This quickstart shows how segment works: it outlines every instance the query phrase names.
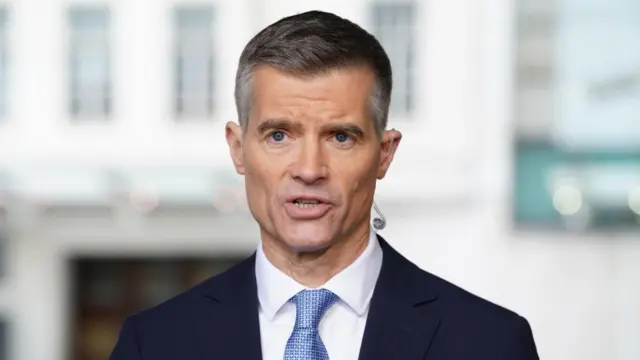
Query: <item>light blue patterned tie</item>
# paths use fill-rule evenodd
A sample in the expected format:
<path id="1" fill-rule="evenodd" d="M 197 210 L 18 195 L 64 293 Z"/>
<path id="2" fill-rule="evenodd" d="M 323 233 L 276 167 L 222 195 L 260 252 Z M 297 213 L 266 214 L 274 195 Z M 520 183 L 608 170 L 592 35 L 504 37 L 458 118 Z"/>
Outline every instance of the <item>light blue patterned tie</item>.
<path id="1" fill-rule="evenodd" d="M 326 289 L 320 289 L 318 290 L 303 290 L 293 297 L 290 301 L 296 304 L 296 317 L 294 329 L 287 343 L 285 350 L 284 360 L 330 360 L 327 351 L 320 337 L 318 330 L 318 326 L 322 317 L 327 310 L 332 305 L 339 299 L 337 295 Z"/>

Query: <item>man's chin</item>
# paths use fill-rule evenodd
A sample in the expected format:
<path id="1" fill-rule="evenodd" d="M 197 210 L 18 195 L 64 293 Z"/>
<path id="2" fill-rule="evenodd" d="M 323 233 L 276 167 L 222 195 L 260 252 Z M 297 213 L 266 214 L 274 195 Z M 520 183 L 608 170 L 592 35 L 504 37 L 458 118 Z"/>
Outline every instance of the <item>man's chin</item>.
<path id="1" fill-rule="evenodd" d="M 322 252 L 328 248 L 332 245 L 332 236 L 318 236 L 321 234 L 315 233 L 311 234 L 298 234 L 286 236 L 284 240 L 288 247 L 293 251 L 299 253 L 303 253 Z"/>
<path id="2" fill-rule="evenodd" d="M 330 247 L 334 241 L 336 232 L 332 224 L 329 219 L 325 218 L 312 221 L 291 221 L 288 219 L 281 224 L 278 232 L 282 241 L 294 252 L 318 252 L 323 251 Z"/>

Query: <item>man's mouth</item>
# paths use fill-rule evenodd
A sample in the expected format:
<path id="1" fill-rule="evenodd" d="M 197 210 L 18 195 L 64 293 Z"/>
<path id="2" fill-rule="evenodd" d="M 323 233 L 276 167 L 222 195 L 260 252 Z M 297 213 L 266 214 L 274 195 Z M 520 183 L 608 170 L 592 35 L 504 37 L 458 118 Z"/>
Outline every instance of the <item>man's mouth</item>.
<path id="1" fill-rule="evenodd" d="M 296 199 L 292 203 L 298 208 L 311 208 L 316 206 L 323 203 L 321 202 L 323 201 L 318 200 Z"/>
<path id="2" fill-rule="evenodd" d="M 284 208 L 290 218 L 297 220 L 315 220 L 323 217 L 331 210 L 332 206 L 331 200 L 320 196 L 310 195 L 293 195 L 288 198 Z"/>

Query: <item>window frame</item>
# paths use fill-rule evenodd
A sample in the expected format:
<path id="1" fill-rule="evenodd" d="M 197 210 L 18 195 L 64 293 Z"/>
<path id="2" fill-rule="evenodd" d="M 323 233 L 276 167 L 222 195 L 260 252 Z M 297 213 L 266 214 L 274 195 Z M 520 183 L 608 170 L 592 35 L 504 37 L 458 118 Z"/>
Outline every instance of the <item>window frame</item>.
<path id="1" fill-rule="evenodd" d="M 390 117 L 401 119 L 412 119 L 417 111 L 417 85 L 418 66 L 419 62 L 417 49 L 420 23 L 419 3 L 412 1 L 402 1 L 398 2 L 386 1 L 375 1 L 369 5 L 368 13 L 371 32 L 380 42 L 391 62 L 394 84 L 389 112 Z M 384 25 L 378 15 L 391 13 L 393 8 L 400 11 L 404 11 L 401 16 L 409 14 L 410 21 L 408 25 L 402 26 L 388 24 Z M 398 66 L 397 47 L 405 47 L 401 50 L 405 66 Z M 394 28 L 390 34 L 384 34 L 384 28 Z M 397 22 L 399 14 L 397 10 L 393 22 Z M 401 36 L 398 40 L 398 34 L 404 33 L 409 36 Z M 387 36 L 393 40 L 386 41 Z"/>
<path id="2" fill-rule="evenodd" d="M 211 119 L 216 110 L 216 81 L 215 43 L 216 9 L 212 4 L 200 4 L 194 5 L 186 4 L 173 7 L 172 15 L 172 24 L 173 40 L 171 58 L 171 75 L 172 89 L 171 106 L 174 119 L 178 121 L 207 120 Z M 205 82 L 206 94 L 200 93 L 193 96 L 204 102 L 198 111 L 189 110 L 185 109 L 186 94 L 183 89 L 190 87 L 184 85 L 189 81 L 184 79 L 185 71 L 183 70 L 185 59 L 182 39 L 189 38 L 183 34 L 190 26 L 181 22 L 181 11 L 185 17 L 189 15 L 185 12 L 191 12 L 200 14 L 207 13 L 208 19 L 204 19 L 203 23 L 199 24 L 191 23 L 192 30 L 195 34 L 194 39 L 201 35 L 205 41 L 199 39 L 195 41 L 202 41 L 194 48 L 204 48 L 203 52 L 199 54 L 203 57 L 194 61 L 201 61 L 206 68 Z"/>
<path id="3" fill-rule="evenodd" d="M 110 118 L 114 112 L 113 75 L 112 12 L 107 5 L 73 5 L 68 8 L 67 15 L 67 24 L 69 28 L 68 45 L 68 115 L 75 120 L 104 120 Z M 80 67 L 83 61 L 88 63 L 90 62 L 82 57 L 96 57 L 101 58 L 100 66 L 103 74 L 100 80 L 95 82 L 96 88 L 104 87 L 97 96 L 90 98 L 84 93 L 88 92 L 81 88 L 92 81 L 84 79 Z M 87 26 L 83 29 L 74 23 L 74 17 L 79 16 L 82 11 L 89 15 L 104 17 L 104 24 L 103 28 L 91 29 Z M 98 50 L 82 51 L 83 42 L 89 42 L 96 47 L 102 47 Z M 91 104 L 101 104 L 94 107 L 81 104 L 87 102 Z M 95 38 L 101 38 L 103 45 L 95 42 Z"/>

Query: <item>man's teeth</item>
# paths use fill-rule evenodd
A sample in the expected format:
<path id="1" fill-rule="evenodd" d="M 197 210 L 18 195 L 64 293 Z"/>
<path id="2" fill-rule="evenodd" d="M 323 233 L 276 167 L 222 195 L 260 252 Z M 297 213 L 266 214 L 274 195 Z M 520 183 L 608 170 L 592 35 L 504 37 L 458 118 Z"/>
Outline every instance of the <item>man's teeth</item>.
<path id="1" fill-rule="evenodd" d="M 314 200 L 295 200 L 294 203 L 295 206 L 299 208 L 309 208 L 314 207 L 321 203 L 320 201 Z"/>

